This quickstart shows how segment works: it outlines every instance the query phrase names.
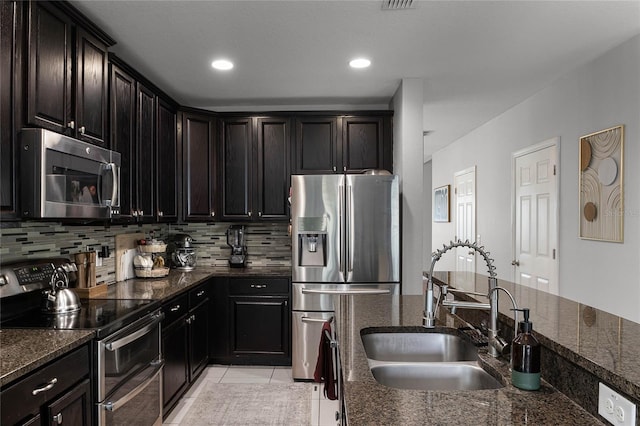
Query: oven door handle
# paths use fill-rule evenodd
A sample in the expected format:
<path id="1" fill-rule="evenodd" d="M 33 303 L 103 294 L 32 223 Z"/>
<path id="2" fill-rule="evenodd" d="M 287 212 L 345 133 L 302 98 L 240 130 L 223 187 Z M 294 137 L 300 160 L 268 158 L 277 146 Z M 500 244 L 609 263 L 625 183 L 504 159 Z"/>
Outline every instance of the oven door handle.
<path id="1" fill-rule="evenodd" d="M 105 348 L 110 351 L 114 351 L 144 336 L 152 331 L 156 327 L 157 327 L 163 316 L 162 314 L 158 315 L 153 315 L 153 319 L 151 323 L 144 327 L 122 338 L 109 343 L 105 343 Z"/>
<path id="2" fill-rule="evenodd" d="M 121 398 L 114 402 L 108 401 L 100 404 L 105 410 L 113 412 L 117 411 L 120 408 L 132 399 L 136 397 L 140 393 L 162 372 L 162 368 L 164 365 L 164 360 L 160 359 L 153 361 L 150 365 L 155 367 L 153 372 L 149 378 L 135 388 L 130 392 Z"/>

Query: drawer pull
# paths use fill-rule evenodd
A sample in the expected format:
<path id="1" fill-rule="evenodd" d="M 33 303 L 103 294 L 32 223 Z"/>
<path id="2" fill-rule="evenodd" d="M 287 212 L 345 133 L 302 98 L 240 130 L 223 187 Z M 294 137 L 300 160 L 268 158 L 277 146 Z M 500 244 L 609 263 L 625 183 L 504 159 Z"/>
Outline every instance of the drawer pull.
<path id="1" fill-rule="evenodd" d="M 172 312 L 175 312 L 179 310 L 180 309 L 180 305 L 178 305 L 180 304 L 176 305 L 170 308 L 171 313 Z"/>
<path id="2" fill-rule="evenodd" d="M 35 389 L 32 391 L 32 395 L 36 395 L 42 392 L 45 392 L 53 388 L 57 382 L 57 378 L 53 378 L 44 386 L 40 388 Z"/>
<path id="3" fill-rule="evenodd" d="M 256 288 L 258 289 L 267 288 L 267 285 L 265 284 L 251 284 L 250 288 Z"/>
<path id="4" fill-rule="evenodd" d="M 62 424 L 62 413 L 58 413 L 57 415 L 53 416 L 52 422 L 59 424 Z"/>
<path id="5" fill-rule="evenodd" d="M 204 292 L 206 291 L 202 290 L 200 291 L 195 295 L 198 297 L 200 297 L 204 295 L 206 293 Z"/>

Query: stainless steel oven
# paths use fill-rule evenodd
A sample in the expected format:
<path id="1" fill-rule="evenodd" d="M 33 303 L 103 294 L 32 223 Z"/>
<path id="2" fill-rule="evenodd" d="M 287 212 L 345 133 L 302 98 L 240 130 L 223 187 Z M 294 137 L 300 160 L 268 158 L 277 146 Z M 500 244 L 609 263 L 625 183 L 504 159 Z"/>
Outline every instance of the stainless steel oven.
<path id="1" fill-rule="evenodd" d="M 97 389 L 98 425 L 135 425 L 146 426 L 162 424 L 162 370 L 164 363 L 161 354 L 160 325 L 163 314 L 159 310 L 149 314 L 135 322 L 97 342 Z"/>

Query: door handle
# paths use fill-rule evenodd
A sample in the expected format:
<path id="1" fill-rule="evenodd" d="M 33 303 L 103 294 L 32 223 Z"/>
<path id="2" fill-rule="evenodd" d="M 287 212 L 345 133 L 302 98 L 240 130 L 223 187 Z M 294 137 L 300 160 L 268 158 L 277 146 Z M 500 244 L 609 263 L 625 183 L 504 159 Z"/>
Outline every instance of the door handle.
<path id="1" fill-rule="evenodd" d="M 513 260 L 511 263 L 512 266 L 518 266 L 519 268 L 520 264 L 519 260 Z"/>

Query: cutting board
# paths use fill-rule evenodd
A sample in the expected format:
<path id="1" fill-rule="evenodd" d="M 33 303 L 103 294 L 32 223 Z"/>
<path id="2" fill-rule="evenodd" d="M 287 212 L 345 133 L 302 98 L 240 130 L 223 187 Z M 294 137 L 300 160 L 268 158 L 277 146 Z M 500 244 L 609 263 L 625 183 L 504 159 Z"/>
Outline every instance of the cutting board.
<path id="1" fill-rule="evenodd" d="M 135 277 L 135 272 L 133 264 L 133 258 L 137 253 L 137 241 L 145 238 L 144 233 L 132 233 L 128 234 L 120 234 L 115 236 L 115 267 L 116 281 L 119 282 Z"/>

